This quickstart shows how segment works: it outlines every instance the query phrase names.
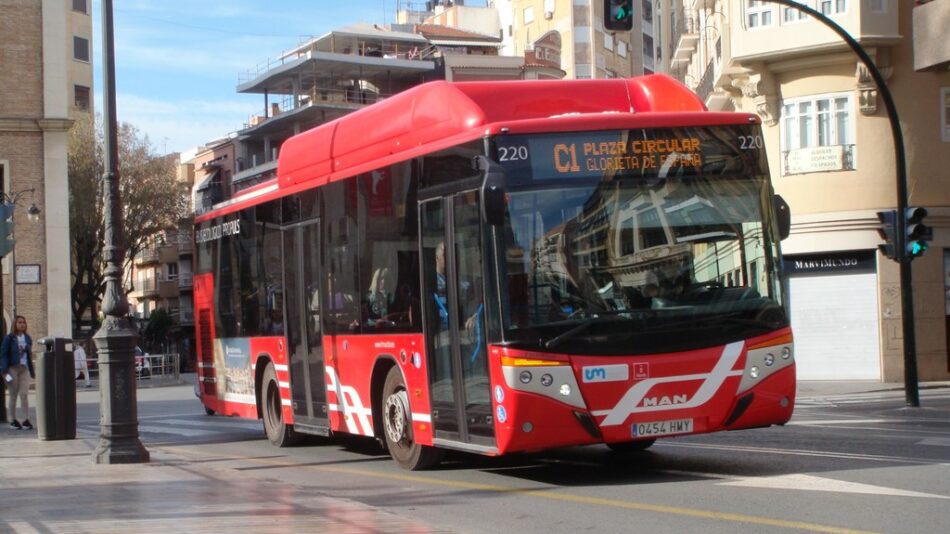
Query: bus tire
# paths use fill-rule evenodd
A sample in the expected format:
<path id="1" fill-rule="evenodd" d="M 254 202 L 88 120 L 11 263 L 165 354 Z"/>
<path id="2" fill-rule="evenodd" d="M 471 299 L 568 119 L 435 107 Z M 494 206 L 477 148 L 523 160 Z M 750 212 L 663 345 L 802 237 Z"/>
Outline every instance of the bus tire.
<path id="1" fill-rule="evenodd" d="M 399 368 L 394 366 L 388 372 L 383 389 L 380 411 L 382 415 L 385 441 L 390 454 L 400 467 L 409 470 L 423 470 L 438 464 L 442 459 L 444 451 L 435 447 L 420 445 L 414 441 L 408 393 Z"/>
<path id="2" fill-rule="evenodd" d="M 646 450 L 652 446 L 657 441 L 654 439 L 649 439 L 643 440 L 613 443 L 606 443 L 607 447 L 613 451 L 619 453 L 632 453 Z"/>
<path id="3" fill-rule="evenodd" d="M 269 442 L 278 447 L 286 447 L 294 444 L 298 441 L 299 436 L 290 425 L 285 424 L 283 414 L 279 383 L 276 376 L 276 372 L 273 364 L 269 362 L 264 371 L 262 379 L 261 396 L 262 415 L 264 430 Z"/>

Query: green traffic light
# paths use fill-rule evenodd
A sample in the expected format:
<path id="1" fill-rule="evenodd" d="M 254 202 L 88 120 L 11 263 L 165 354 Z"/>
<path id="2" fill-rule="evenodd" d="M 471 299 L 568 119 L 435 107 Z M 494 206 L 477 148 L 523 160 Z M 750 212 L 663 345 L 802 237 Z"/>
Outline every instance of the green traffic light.
<path id="1" fill-rule="evenodd" d="M 909 252 L 912 257 L 917 257 L 922 255 L 928 248 L 926 241 L 912 241 L 909 245 Z"/>
<path id="2" fill-rule="evenodd" d="M 615 18 L 616 20 L 621 21 L 626 19 L 629 15 L 623 7 L 621 7 L 616 11 Z"/>

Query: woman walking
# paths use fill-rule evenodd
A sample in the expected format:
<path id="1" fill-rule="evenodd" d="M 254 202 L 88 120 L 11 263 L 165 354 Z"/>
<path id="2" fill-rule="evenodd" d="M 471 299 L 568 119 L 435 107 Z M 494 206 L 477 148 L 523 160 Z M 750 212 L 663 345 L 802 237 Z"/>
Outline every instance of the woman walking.
<path id="1" fill-rule="evenodd" d="M 30 385 L 35 376 L 31 353 L 32 340 L 27 331 L 27 322 L 23 316 L 17 315 L 10 333 L 5 336 L 0 347 L 0 374 L 7 383 L 9 391 L 8 413 L 11 420 L 10 426 L 14 429 L 32 429 L 33 427 L 29 420 L 29 413 L 28 394 Z M 22 404 L 24 416 L 22 425 L 17 419 L 17 403 L 18 397 Z"/>

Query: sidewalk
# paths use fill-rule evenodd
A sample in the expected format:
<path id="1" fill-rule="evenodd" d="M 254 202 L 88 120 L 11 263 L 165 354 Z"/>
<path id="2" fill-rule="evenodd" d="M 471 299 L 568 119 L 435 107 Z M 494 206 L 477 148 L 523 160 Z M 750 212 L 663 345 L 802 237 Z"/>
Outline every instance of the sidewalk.
<path id="1" fill-rule="evenodd" d="M 173 532 L 230 534 L 284 532 L 426 533 L 439 531 L 427 525 L 353 501 L 329 496 L 290 483 L 243 476 L 240 470 L 222 465 L 229 463 L 213 447 L 199 450 L 188 446 L 149 445 L 149 463 L 125 465 L 95 465 L 92 455 L 100 439 L 85 432 L 77 433 L 77 440 L 39 441 L 36 431 L 13 430 L 3 423 L 0 434 L 0 533 L 23 534 L 129 533 L 162 534 Z M 145 397 L 166 398 L 170 388 L 156 388 L 139 394 L 140 403 Z M 80 390 L 80 400 L 87 406 L 98 394 L 89 390 Z M 191 386 L 183 383 L 176 396 L 191 395 Z"/>
<path id="2" fill-rule="evenodd" d="M 865 381 L 853 380 L 846 380 L 840 381 L 836 380 L 816 381 L 797 381 L 797 397 L 824 397 L 867 393 L 904 391 L 905 387 L 904 383 L 888 383 L 870 380 Z M 932 389 L 950 388 L 950 381 L 942 382 L 921 382 L 918 387 L 920 391 Z"/>

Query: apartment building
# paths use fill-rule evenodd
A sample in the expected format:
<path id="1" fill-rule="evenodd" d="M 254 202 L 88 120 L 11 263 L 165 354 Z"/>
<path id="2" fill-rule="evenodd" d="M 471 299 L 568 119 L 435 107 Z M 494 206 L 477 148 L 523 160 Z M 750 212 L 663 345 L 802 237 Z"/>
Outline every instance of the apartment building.
<path id="1" fill-rule="evenodd" d="M 194 248 L 192 234 L 193 223 L 189 217 L 180 221 L 176 229 L 156 234 L 145 248 L 136 255 L 127 276 L 131 288 L 127 295 L 130 305 L 130 312 L 139 331 L 143 333 L 151 314 L 158 308 L 167 312 L 172 322 L 166 339 L 157 346 L 144 347 L 149 350 L 167 353 L 177 353 L 182 357 L 181 369 L 192 369 L 194 362 L 194 327 L 192 269 Z M 195 157 L 187 154 L 177 170 L 176 179 L 190 186 L 195 184 Z"/>
<path id="2" fill-rule="evenodd" d="M 787 7 L 759 0 L 677 0 L 674 5 L 670 71 L 695 89 L 711 110 L 747 110 L 761 116 L 774 187 L 792 206 L 792 234 L 782 245 L 789 282 L 787 287 L 800 379 L 862 379 L 900 382 L 903 378 L 903 346 L 900 297 L 903 291 L 913 291 L 919 377 L 923 380 L 950 379 L 950 188 L 947 183 L 950 154 L 950 53 L 945 30 L 950 22 L 950 2 L 879 0 L 802 0 L 846 30 L 864 48 L 886 80 L 897 109 L 906 152 L 909 203 L 929 210 L 928 224 L 934 228 L 930 250 L 912 263 L 913 288 L 901 287 L 897 264 L 880 254 L 877 212 L 897 205 L 896 160 L 892 133 L 883 100 L 866 67 L 841 38 L 814 18 Z"/>
<path id="3" fill-rule="evenodd" d="M 15 264 L 13 254 L 6 255 L 2 263 L 3 315 L 6 325 L 10 325 L 15 301 L 16 313 L 27 317 L 35 338 L 49 334 L 70 336 L 72 332 L 67 150 L 68 131 L 77 113 L 91 112 L 92 106 L 92 39 L 91 2 L 87 0 L 0 0 L 0 95 L 0 177 L 4 194 L 18 201 L 14 214 L 16 233 Z M 27 211 L 34 203 L 41 213 L 38 221 L 29 221 Z"/>
<path id="4" fill-rule="evenodd" d="M 658 45 L 662 36 L 662 14 L 668 7 L 667 3 L 642 0 L 635 2 L 633 29 L 629 32 L 611 32 L 604 29 L 603 0 L 495 0 L 490 2 L 498 11 L 502 26 L 501 30 L 504 43 L 503 54 L 522 55 L 538 48 L 553 51 L 550 43 L 556 42 L 558 46 L 556 53 L 567 78 L 593 78 L 626 77 L 652 73 L 661 70 L 662 50 Z"/>

